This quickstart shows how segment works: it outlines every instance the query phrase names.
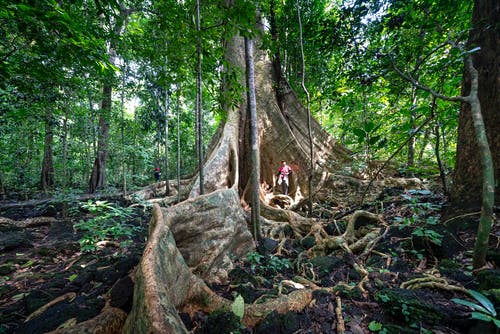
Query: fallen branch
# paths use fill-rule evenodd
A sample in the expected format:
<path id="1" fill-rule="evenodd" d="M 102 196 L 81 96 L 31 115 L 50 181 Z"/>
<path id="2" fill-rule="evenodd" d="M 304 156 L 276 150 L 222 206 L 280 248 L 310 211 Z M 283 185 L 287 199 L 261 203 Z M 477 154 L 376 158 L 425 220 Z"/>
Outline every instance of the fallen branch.
<path id="1" fill-rule="evenodd" d="M 337 325 L 336 330 L 337 328 L 337 333 L 341 334 L 345 333 L 345 324 L 342 313 L 342 305 L 341 300 L 339 296 L 337 296 L 336 299 L 336 306 L 335 311 L 337 318 Z"/>
<path id="2" fill-rule="evenodd" d="M 72 300 L 76 297 L 76 293 L 72 292 L 70 292 L 65 294 L 58 297 L 39 308 L 28 316 L 25 320 L 24 322 L 27 322 L 39 316 L 45 312 L 48 309 L 54 305 L 62 301 L 67 300 Z"/>

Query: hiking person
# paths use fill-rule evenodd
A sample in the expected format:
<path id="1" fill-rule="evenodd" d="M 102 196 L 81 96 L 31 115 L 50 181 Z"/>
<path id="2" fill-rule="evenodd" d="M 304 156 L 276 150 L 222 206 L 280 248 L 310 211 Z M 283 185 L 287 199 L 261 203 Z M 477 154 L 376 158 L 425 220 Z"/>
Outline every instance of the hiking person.
<path id="1" fill-rule="evenodd" d="M 157 183 L 158 182 L 159 182 L 161 178 L 161 172 L 160 167 L 159 169 L 158 167 L 154 169 L 154 177 Z"/>
<path id="2" fill-rule="evenodd" d="M 281 185 L 283 195 L 288 195 L 289 185 L 289 176 L 292 172 L 292 170 L 290 166 L 288 166 L 285 160 L 280 161 L 282 164 L 278 170 L 277 177 L 278 175 L 278 182 L 277 180 L 278 185 Z"/>

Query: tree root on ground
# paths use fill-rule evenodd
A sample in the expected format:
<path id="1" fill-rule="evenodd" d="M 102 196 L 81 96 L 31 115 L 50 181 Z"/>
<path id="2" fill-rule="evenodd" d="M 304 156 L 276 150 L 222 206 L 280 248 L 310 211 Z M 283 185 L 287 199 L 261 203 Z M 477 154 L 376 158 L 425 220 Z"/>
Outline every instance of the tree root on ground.
<path id="1" fill-rule="evenodd" d="M 154 206 L 151 234 L 139 267 L 137 272 L 133 306 L 122 333 L 188 333 L 178 314 L 179 311 L 191 314 L 200 311 L 211 312 L 217 309 L 225 309 L 230 310 L 233 302 L 218 295 L 207 286 L 203 279 L 195 275 L 187 265 L 174 238 L 174 229 L 178 227 L 172 219 L 177 216 L 178 209 L 173 208 L 163 212 L 158 206 Z M 241 323 L 247 326 L 253 326 L 265 318 L 268 313 L 275 311 L 282 313 L 290 311 L 300 311 L 310 304 L 312 300 L 312 289 L 300 289 L 261 304 L 245 305 L 245 313 Z M 225 196 L 221 194 L 214 193 L 206 196 Z M 207 198 L 207 202 L 216 201 Z M 212 218 L 216 214 L 212 211 Z M 233 190 L 224 190 L 228 192 Z"/>
<path id="2" fill-rule="evenodd" d="M 263 216 L 270 219 L 284 221 L 288 223 L 296 237 L 303 238 L 310 236 L 314 237 L 317 244 L 306 252 L 310 257 L 314 257 L 328 254 L 332 251 L 340 249 L 347 253 L 349 261 L 354 269 L 362 277 L 357 286 L 364 295 L 368 294 L 363 285 L 368 281 L 368 272 L 355 255 L 355 253 L 361 253 L 360 259 L 366 259 L 379 241 L 388 233 L 388 227 L 381 234 L 381 227 L 370 227 L 364 226 L 356 229 L 357 222 L 362 219 L 384 226 L 386 224 L 381 216 L 362 210 L 355 211 L 348 222 L 344 234 L 337 236 L 331 236 L 327 234 L 323 227 L 321 222 L 315 219 L 305 218 L 291 211 L 284 210 L 271 207 L 264 205 Z M 284 224 L 278 225 L 273 227 L 271 222 L 266 225 L 271 225 L 269 235 L 278 235 L 280 239 L 278 250 L 279 255 L 282 250 L 283 240 L 284 236 L 283 231 Z"/>
<path id="3" fill-rule="evenodd" d="M 315 224 L 318 220 L 311 218 L 306 218 L 293 211 L 272 207 L 261 201 L 261 214 L 263 222 L 264 233 L 262 234 L 272 237 L 278 236 L 286 224 L 290 226 L 295 236 L 299 238 L 306 234 L 311 230 L 311 226 Z"/>
<path id="4" fill-rule="evenodd" d="M 120 334 L 127 316 L 126 312 L 120 309 L 106 305 L 100 313 L 95 317 L 88 320 L 66 328 L 62 327 L 45 334 L 78 334 L 82 333 L 105 334 Z M 69 319 L 75 322 L 77 320 Z"/>
<path id="5" fill-rule="evenodd" d="M 431 272 L 422 277 L 418 277 L 402 283 L 399 288 L 406 289 L 417 289 L 430 288 L 443 290 L 460 292 L 465 294 L 470 295 L 467 289 L 463 287 L 455 285 L 450 284 L 445 278 L 437 276 L 438 274 Z"/>
<path id="6" fill-rule="evenodd" d="M 346 227 L 344 234 L 337 236 L 328 236 L 324 230 L 317 232 L 321 227 L 315 227 L 316 231 L 314 233 L 317 242 L 318 243 L 307 252 L 315 256 L 324 255 L 331 251 L 341 248 L 351 253 L 363 250 L 365 254 L 370 249 L 372 249 L 381 237 L 380 233 L 381 229 L 379 227 L 365 228 L 361 228 L 355 229 L 356 224 L 359 219 L 363 218 L 381 225 L 385 225 L 385 223 L 381 216 L 366 211 L 358 210 L 353 214 Z"/>

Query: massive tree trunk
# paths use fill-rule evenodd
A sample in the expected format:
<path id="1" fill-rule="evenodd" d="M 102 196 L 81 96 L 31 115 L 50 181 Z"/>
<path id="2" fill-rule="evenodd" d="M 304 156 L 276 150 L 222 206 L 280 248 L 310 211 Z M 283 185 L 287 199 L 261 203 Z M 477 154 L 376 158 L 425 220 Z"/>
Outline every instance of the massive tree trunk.
<path id="1" fill-rule="evenodd" d="M 158 333 L 182 333 L 186 331 L 177 314 L 178 309 L 193 313 L 196 309 L 208 311 L 212 308 L 228 307 L 231 302 L 217 296 L 206 287 L 204 282 L 223 282 L 227 280 L 228 272 L 233 266 L 231 258 L 240 257 L 253 248 L 252 236 L 249 230 L 249 214 L 241 207 L 240 198 L 244 198 L 249 186 L 251 166 L 249 165 L 248 124 L 246 99 L 244 97 L 238 108 L 228 107 L 226 120 L 221 126 L 218 139 L 209 151 L 204 164 L 206 195 L 199 196 L 199 177 L 192 185 L 190 199 L 160 212 L 157 207 L 150 229 L 150 238 L 138 270 L 133 309 L 127 321 L 124 332 L 129 333 L 153 332 Z M 291 89 L 282 94 L 288 110 L 284 115 L 278 106 L 274 86 L 275 79 L 271 62 L 264 51 L 258 50 L 255 54 L 255 80 L 258 123 L 261 169 L 261 183 L 273 184 L 275 172 L 282 159 L 289 161 L 294 168 L 291 190 L 292 196 L 307 192 L 309 157 L 307 125 L 307 114 Z M 347 152 L 334 141 L 319 125 L 316 121 L 312 120 L 311 124 L 314 140 L 315 182 L 317 186 L 333 166 L 340 166 L 342 161 L 348 160 Z M 270 310 L 277 307 L 282 312 L 291 309 L 300 310 L 311 301 L 311 291 L 300 291 L 273 305 L 260 305 L 253 310 L 252 306 L 245 307 L 244 324 L 255 324 Z M 228 41 L 226 57 L 229 64 L 240 69 L 245 69 L 243 38 L 236 37 Z M 297 215 L 280 213 L 266 207 L 262 214 L 274 220 L 302 221 Z M 199 304 L 199 300 L 209 300 L 204 306 Z M 244 85 L 244 76 L 240 82 Z"/>
<path id="2" fill-rule="evenodd" d="M 469 49 L 480 46 L 480 50 L 472 54 L 473 63 L 479 74 L 479 84 L 478 93 L 490 148 L 493 158 L 496 185 L 495 186 L 496 205 L 500 205 L 500 130 L 500 114 L 499 110 L 500 102 L 500 30 L 497 19 L 500 15 L 500 4 L 495 0 L 475 0 L 472 21 L 472 27 L 469 37 Z M 471 109 L 469 103 L 463 103 L 460 111 L 456 163 L 451 192 L 451 206 L 448 214 L 463 212 L 478 211 L 481 206 L 482 180 L 482 173 L 479 153 L 479 149 L 474 131 Z M 462 96 L 467 96 L 470 89 L 470 74 L 466 68 L 464 72 L 464 80 L 462 86 Z"/>

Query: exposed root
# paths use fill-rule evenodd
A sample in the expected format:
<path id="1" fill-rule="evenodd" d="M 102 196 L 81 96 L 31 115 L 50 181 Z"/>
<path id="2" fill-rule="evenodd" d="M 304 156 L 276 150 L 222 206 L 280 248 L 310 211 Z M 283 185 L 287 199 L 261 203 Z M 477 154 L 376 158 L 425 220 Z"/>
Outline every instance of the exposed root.
<path id="1" fill-rule="evenodd" d="M 439 277 L 433 274 L 425 274 L 425 276 L 411 279 L 411 280 L 404 282 L 400 285 L 400 288 L 407 289 L 417 289 L 430 288 L 451 291 L 461 292 L 465 294 L 469 295 L 469 292 L 463 287 L 455 285 L 450 284 L 445 278 Z"/>
<path id="2" fill-rule="evenodd" d="M 268 314 L 273 312 L 284 313 L 291 311 L 297 312 L 301 311 L 310 304 L 312 300 L 312 289 L 296 290 L 287 295 L 282 295 L 258 304 L 245 304 L 245 311 L 242 323 L 246 326 L 254 326 L 263 320 Z M 193 288 L 191 297 L 188 302 L 182 310 L 182 311 L 192 315 L 197 311 L 201 311 L 210 313 L 218 309 L 224 309 L 229 310 L 233 302 L 218 295 L 203 283 Z"/>
<path id="3" fill-rule="evenodd" d="M 46 334 L 78 334 L 83 333 L 106 334 L 117 334 L 121 333 L 124 324 L 127 317 L 126 312 L 118 308 L 111 307 L 106 305 L 99 315 L 93 318 L 70 327 L 66 328 L 59 328 Z"/>
<path id="4" fill-rule="evenodd" d="M 316 242 L 320 243 L 324 240 L 329 238 L 329 236 L 322 226 L 321 223 L 317 222 L 311 226 L 310 231 L 303 237 L 305 238 L 312 235 L 315 238 Z"/>
<path id="5" fill-rule="evenodd" d="M 76 293 L 72 292 L 70 292 L 65 294 L 58 297 L 39 308 L 28 316 L 25 320 L 24 322 L 27 322 L 37 317 L 43 313 L 49 308 L 54 305 L 64 300 L 69 299 L 67 300 L 72 300 L 76 297 Z"/>
<path id="6" fill-rule="evenodd" d="M 277 248 L 276 254 L 277 256 L 281 256 L 283 251 L 284 252 L 289 253 L 284 247 L 285 244 L 287 239 L 286 238 L 283 231 L 280 231 L 279 236 L 279 240 L 280 240 L 278 245 Z"/>
<path id="7" fill-rule="evenodd" d="M 310 218 L 303 217 L 300 215 L 292 211 L 276 208 L 270 206 L 266 204 L 261 202 L 261 216 L 266 219 L 276 222 L 284 222 L 288 223 L 294 233 L 296 237 L 300 238 L 305 235 L 310 231 L 313 224 L 317 222 L 317 220 Z M 281 224 L 281 229 L 285 225 Z M 275 233 L 280 231 L 275 231 Z M 271 233 L 271 237 L 273 236 Z"/>
<path id="8" fill-rule="evenodd" d="M 356 230 L 355 227 L 357 221 L 362 218 L 372 221 L 379 224 L 384 225 L 385 223 L 380 216 L 366 211 L 358 210 L 353 214 L 346 227 L 346 231 L 343 235 L 331 237 L 320 231 L 314 234 L 318 243 L 308 251 L 310 254 L 321 255 L 328 253 L 329 251 L 341 248 L 351 253 L 363 250 L 363 254 L 367 254 L 381 238 L 380 233 L 380 228 L 376 227 L 369 229 L 363 229 L 363 233 L 360 229 Z M 315 233 L 312 230 L 311 233 Z M 326 238 L 322 237 L 326 235 Z"/>

